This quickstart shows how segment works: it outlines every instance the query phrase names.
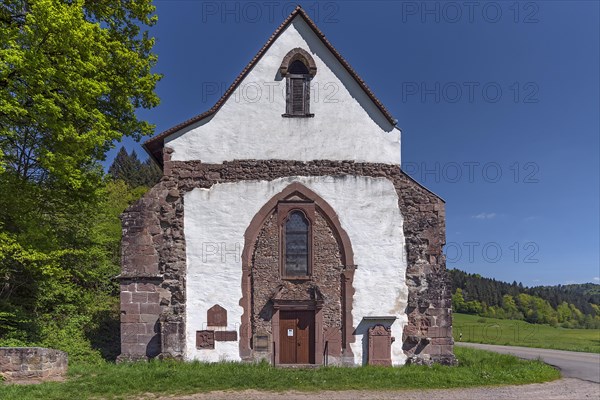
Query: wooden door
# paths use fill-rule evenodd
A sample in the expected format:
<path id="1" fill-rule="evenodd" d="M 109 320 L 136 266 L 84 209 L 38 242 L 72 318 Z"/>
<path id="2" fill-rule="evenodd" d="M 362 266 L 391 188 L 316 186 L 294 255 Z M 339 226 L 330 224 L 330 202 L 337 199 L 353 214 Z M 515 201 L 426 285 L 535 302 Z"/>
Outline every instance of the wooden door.
<path id="1" fill-rule="evenodd" d="M 296 363 L 296 340 L 297 336 L 296 327 L 296 319 L 294 313 L 280 311 L 280 351 L 279 362 L 283 364 L 291 364 Z"/>
<path id="2" fill-rule="evenodd" d="M 280 353 L 279 362 L 283 364 L 310 364 L 314 363 L 314 351 L 315 347 L 314 338 L 314 312 L 310 311 L 280 311 Z"/>

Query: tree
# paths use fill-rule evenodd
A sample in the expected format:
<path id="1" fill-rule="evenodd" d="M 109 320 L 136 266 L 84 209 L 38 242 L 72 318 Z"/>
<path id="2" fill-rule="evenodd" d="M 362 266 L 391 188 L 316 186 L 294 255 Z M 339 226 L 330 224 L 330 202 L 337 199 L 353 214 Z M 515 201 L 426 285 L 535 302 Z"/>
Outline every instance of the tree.
<path id="1" fill-rule="evenodd" d="M 108 173 L 116 180 L 121 180 L 128 184 L 132 189 L 140 186 L 151 187 L 156 184 L 162 175 L 160 168 L 148 158 L 145 162 L 140 162 L 135 151 L 128 155 L 126 148 L 122 147 L 109 168 Z"/>
<path id="2" fill-rule="evenodd" d="M 517 306 L 512 296 L 506 293 L 503 297 L 502 302 L 502 306 L 506 316 L 511 319 L 522 319 L 520 318 L 519 318 Z"/>
<path id="3" fill-rule="evenodd" d="M 82 0 L 6 0 L 0 4 L 0 149 L 4 168 L 0 173 L 0 192 L 7 195 L 0 196 L 0 229 L 12 233 L 21 245 L 45 252 L 66 248 L 82 248 L 86 243 L 85 233 L 78 230 L 77 217 L 84 217 L 82 211 L 90 204 L 98 201 L 103 173 L 98 163 L 115 141 L 127 136 L 138 138 L 152 133 L 153 126 L 137 118 L 135 109 L 155 107 L 159 102 L 154 90 L 160 76 L 151 72 L 157 58 L 150 52 L 154 41 L 142 28 L 155 24 L 154 8 L 150 0 L 86 2 Z"/>
<path id="4" fill-rule="evenodd" d="M 483 309 L 483 305 L 479 301 L 473 300 L 465 303 L 464 313 L 474 314 L 478 314 L 482 313 Z"/>
<path id="5" fill-rule="evenodd" d="M 50 182 L 76 190 L 97 184 L 98 171 L 94 163 L 102 158 L 115 141 L 127 135 L 136 138 L 153 133 L 153 126 L 137 118 L 135 112 L 139 107 L 150 108 L 159 104 L 154 90 L 160 76 L 151 72 L 157 58 L 150 52 L 155 41 L 140 27 L 153 25 L 157 20 L 150 0 L 129 1 L 109 0 L 94 2 L 79 0 L 5 0 L 0 6 L 0 134 L 0 150 L 6 170 L 20 180 L 38 183 Z"/>
<path id="6" fill-rule="evenodd" d="M 571 318 L 571 310 L 567 302 L 562 302 L 562 303 L 558 305 L 557 309 L 558 315 L 558 321 L 562 323 L 564 322 L 568 322 Z"/>
<path id="7" fill-rule="evenodd" d="M 146 191 L 144 187 L 131 189 L 122 181 L 107 180 L 106 184 L 101 186 L 97 202 L 82 204 L 78 214 L 71 223 L 79 234 L 76 239 L 70 239 L 71 247 L 43 251 L 28 244 L 21 245 L 13 234 L 0 231 L 0 275 L 3 279 L 0 283 L 0 345 L 41 345 L 66 350 L 72 359 L 98 361 L 101 353 L 105 358 L 114 359 L 118 353 L 119 311 L 118 283 L 113 279 L 119 272 L 120 241 L 121 227 L 119 216 L 125 208 L 140 197 Z"/>
<path id="8" fill-rule="evenodd" d="M 155 185 L 159 181 L 163 174 L 162 170 L 158 166 L 158 165 L 149 158 L 143 162 L 141 166 L 143 171 L 142 178 L 140 184 L 143 186 L 151 187 Z"/>
<path id="9" fill-rule="evenodd" d="M 134 150 L 130 156 L 126 151 L 125 147 L 121 147 L 113 162 L 109 168 L 108 173 L 114 180 L 121 180 L 127 183 L 131 187 L 137 187 L 140 179 L 140 168 L 141 164 Z"/>
<path id="10" fill-rule="evenodd" d="M 458 288 L 457 288 L 455 292 L 456 293 L 452 295 L 452 307 L 454 312 L 459 312 L 463 311 L 465 305 L 465 301 L 463 296 L 462 289 Z"/>
<path id="11" fill-rule="evenodd" d="M 67 350 L 74 359 L 86 357 L 99 358 L 100 344 L 91 338 L 111 336 L 99 330 L 107 326 L 118 327 L 118 290 L 113 278 L 118 272 L 120 228 L 118 216 L 131 198 L 139 195 L 124 184 L 105 180 L 99 161 L 104 159 L 106 151 L 124 136 L 138 139 L 153 132 L 153 125 L 137 118 L 135 110 L 157 106 L 158 98 L 154 92 L 159 75 L 151 72 L 157 57 L 151 52 L 154 41 L 145 30 L 156 22 L 152 0 L 4 0 L 0 5 L 0 193 L 0 301 L 0 344 L 46 345 Z"/>

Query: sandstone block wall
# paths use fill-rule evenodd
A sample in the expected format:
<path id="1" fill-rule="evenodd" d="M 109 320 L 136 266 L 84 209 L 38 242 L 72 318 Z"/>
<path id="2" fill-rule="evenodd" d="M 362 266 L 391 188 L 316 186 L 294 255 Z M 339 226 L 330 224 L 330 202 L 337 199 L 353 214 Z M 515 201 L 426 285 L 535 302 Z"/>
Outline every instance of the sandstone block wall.
<path id="1" fill-rule="evenodd" d="M 134 360 L 155 357 L 161 353 L 159 317 L 161 313 L 159 288 L 157 280 L 141 277 L 136 279 L 123 278 L 120 285 L 121 291 L 120 295 L 121 305 L 121 347 L 122 353 L 118 361 Z"/>
<path id="2" fill-rule="evenodd" d="M 0 347 L 0 374 L 8 381 L 16 380 L 39 379 L 47 379 L 61 377 L 66 374 L 68 365 L 68 358 L 67 353 L 57 350 L 45 348 L 33 347 L 16 347 L 12 348 L 6 347 Z"/>

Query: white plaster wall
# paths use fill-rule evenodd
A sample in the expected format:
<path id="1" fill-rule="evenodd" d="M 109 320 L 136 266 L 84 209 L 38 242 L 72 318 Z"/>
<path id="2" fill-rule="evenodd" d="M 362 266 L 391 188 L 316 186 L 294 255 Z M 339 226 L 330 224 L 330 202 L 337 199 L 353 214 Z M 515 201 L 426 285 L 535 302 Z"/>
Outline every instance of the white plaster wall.
<path id="1" fill-rule="evenodd" d="M 353 160 L 359 162 L 373 162 L 400 165 L 400 130 L 392 126 L 355 81 L 302 19 L 298 16 L 281 34 L 216 114 L 165 139 L 165 146 L 174 149 L 172 159 L 178 161 L 200 160 L 207 163 L 221 163 L 228 160 L 241 159 L 273 159 L 306 161 L 315 160 Z M 317 73 L 311 82 L 310 112 L 315 114 L 313 118 L 284 118 L 285 108 L 285 79 L 281 78 L 278 71 L 283 58 L 291 49 L 301 47 L 312 55 L 317 66 Z M 387 62 L 383 58 L 372 62 Z"/>
<path id="2" fill-rule="evenodd" d="M 239 330 L 243 310 L 239 303 L 242 296 L 241 283 L 242 275 L 241 254 L 244 244 L 243 234 L 254 216 L 267 201 L 293 182 L 299 182 L 315 192 L 331 205 L 338 215 L 341 225 L 349 236 L 358 268 L 354 277 L 353 323 L 357 330 L 356 342 L 351 345 L 357 365 L 363 363 L 363 335 L 369 327 L 362 318 L 369 316 L 396 316 L 397 320 L 392 325 L 392 334 L 396 339 L 392 346 L 392 362 L 397 365 L 404 364 L 406 358 L 401 347 L 402 330 L 407 322 L 405 311 L 408 294 L 405 277 L 407 263 L 404 249 L 403 220 L 398 205 L 398 198 L 392 183 L 384 178 L 360 177 L 290 177 L 269 181 L 249 181 L 217 184 L 209 189 L 195 189 L 184 196 L 184 220 L 187 258 L 186 303 L 186 358 L 206 361 L 239 360 L 239 342 L 215 342 L 215 350 L 197 350 L 195 346 L 195 332 L 206 328 L 206 311 L 216 303 L 228 310 L 228 329 Z"/>

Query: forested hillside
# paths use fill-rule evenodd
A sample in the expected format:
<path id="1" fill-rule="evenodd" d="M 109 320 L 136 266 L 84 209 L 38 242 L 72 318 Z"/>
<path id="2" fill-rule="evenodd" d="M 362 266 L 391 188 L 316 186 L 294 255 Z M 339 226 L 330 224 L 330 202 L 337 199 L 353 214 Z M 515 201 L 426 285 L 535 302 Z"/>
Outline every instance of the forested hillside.
<path id="1" fill-rule="evenodd" d="M 600 328 L 600 285 L 591 283 L 550 286 L 524 287 L 521 283 L 514 282 L 509 283 L 483 277 L 478 274 L 471 274 L 452 268 L 449 272 L 453 287 L 453 308 L 455 312 L 474 314 L 488 317 L 524 320 L 531 323 L 540 323 L 571 328 L 579 327 L 586 328 Z"/>

